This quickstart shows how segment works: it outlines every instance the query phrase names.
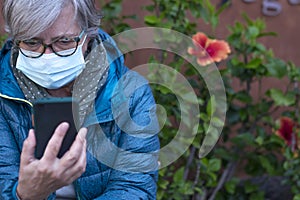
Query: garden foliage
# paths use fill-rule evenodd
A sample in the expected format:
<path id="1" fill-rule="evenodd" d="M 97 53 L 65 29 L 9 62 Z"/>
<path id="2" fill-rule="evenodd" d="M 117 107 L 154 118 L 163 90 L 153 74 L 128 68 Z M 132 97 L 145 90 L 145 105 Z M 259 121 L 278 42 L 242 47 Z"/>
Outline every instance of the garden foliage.
<path id="1" fill-rule="evenodd" d="M 160 170 L 159 177 L 157 199 L 264 199 L 270 195 L 267 190 L 261 187 L 264 177 L 279 177 L 281 184 L 289 185 L 295 199 L 300 199 L 300 182 L 299 171 L 300 167 L 299 150 L 299 92 L 300 69 L 291 62 L 276 57 L 271 49 L 267 48 L 258 40 L 263 37 L 276 37 L 276 33 L 266 32 L 265 22 L 261 19 L 249 19 L 245 13 L 242 21 L 236 21 L 234 25 L 228 26 L 229 33 L 225 38 L 231 50 L 229 57 L 222 61 L 217 63 L 226 89 L 227 103 L 227 112 L 225 124 L 220 140 L 211 153 L 202 159 L 198 154 L 212 111 L 214 112 L 213 103 L 214 97 L 210 97 L 201 76 L 186 62 L 181 58 L 167 52 L 159 52 L 148 60 L 153 63 L 163 63 L 181 72 L 189 81 L 198 97 L 201 113 L 198 117 L 199 125 L 196 138 L 186 153 L 171 165 Z M 188 1 L 172 0 L 151 0 L 143 7 L 148 13 L 144 18 L 145 26 L 171 29 L 192 37 L 199 32 L 197 22 L 201 21 L 211 25 L 212 33 L 218 25 L 220 15 L 227 5 L 213 5 L 209 0 L 192 0 Z M 160 138 L 162 146 L 167 144 L 175 135 L 180 121 L 180 109 L 177 101 L 172 91 L 159 85 L 151 85 L 158 104 L 163 105 L 169 117 L 160 134 Z M 121 13 L 122 1 L 116 1 L 107 2 L 103 8 L 107 12 L 112 9 Z M 123 20 L 128 16 L 122 16 L 120 20 L 115 20 L 124 28 L 128 29 Z M 177 48 L 181 46 L 180 42 L 170 36 L 170 42 L 175 43 Z M 282 83 L 280 88 L 274 87 L 272 83 L 277 81 Z M 211 40 L 217 39 L 212 35 L 208 35 Z M 148 76 L 164 76 L 156 73 Z M 110 14 L 105 22 L 110 22 Z M 267 88 L 265 83 L 270 83 Z M 257 179 L 261 179 L 258 185 Z M 277 188 L 283 188 L 280 184 Z"/>

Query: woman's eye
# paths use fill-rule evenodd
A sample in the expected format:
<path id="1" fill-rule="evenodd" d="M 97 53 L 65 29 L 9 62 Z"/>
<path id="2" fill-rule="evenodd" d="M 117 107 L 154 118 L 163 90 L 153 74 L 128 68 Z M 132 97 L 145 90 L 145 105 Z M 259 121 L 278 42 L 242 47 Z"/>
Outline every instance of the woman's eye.
<path id="1" fill-rule="evenodd" d="M 57 42 L 62 44 L 66 43 L 65 44 L 71 43 L 69 42 L 73 42 L 73 39 L 69 38 L 62 38 L 57 41 Z"/>
<path id="2" fill-rule="evenodd" d="M 41 44 L 41 42 L 37 40 L 24 40 L 23 43 L 28 46 L 37 46 Z"/>

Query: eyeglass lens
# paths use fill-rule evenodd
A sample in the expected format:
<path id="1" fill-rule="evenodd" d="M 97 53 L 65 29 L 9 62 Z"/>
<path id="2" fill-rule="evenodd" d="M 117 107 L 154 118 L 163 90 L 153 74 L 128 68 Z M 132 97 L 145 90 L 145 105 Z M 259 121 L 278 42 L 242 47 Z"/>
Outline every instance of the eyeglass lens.
<path id="1" fill-rule="evenodd" d="M 46 45 L 41 40 L 37 39 L 32 39 L 21 41 L 19 42 L 18 46 L 20 47 L 21 53 L 28 57 L 36 58 L 41 56 L 46 50 L 46 48 L 50 48 L 53 52 L 59 56 L 69 56 L 73 54 L 76 50 L 79 42 L 82 37 L 83 33 L 82 31 L 79 36 L 74 38 L 63 37 L 58 39 L 57 39 L 51 43 Z"/>

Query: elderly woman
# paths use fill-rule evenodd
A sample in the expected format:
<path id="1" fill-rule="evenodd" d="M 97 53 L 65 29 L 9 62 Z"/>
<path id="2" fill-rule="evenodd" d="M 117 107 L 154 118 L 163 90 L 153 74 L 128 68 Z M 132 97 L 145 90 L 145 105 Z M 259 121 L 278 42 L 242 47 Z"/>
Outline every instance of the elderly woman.
<path id="1" fill-rule="evenodd" d="M 123 64 L 123 59 L 114 42 L 106 33 L 99 28 L 101 16 L 95 7 L 93 0 L 4 0 L 2 10 L 7 31 L 10 37 L 0 52 L 0 132 L 1 136 L 0 145 L 0 199 L 100 199 L 156 199 L 157 163 L 157 152 L 159 148 L 159 143 L 157 135 L 158 127 L 154 109 L 155 103 L 149 87 L 140 76 L 126 68 Z M 56 157 L 69 125 L 65 122 L 58 125 L 47 145 L 46 149 L 42 158 L 36 159 L 34 154 L 36 143 L 35 134 L 32 119 L 32 106 L 35 100 L 45 97 L 71 97 L 79 99 L 79 110 L 81 127 L 76 138 L 71 147 L 61 158 Z M 134 85 L 138 83 L 143 83 L 140 87 Z"/>

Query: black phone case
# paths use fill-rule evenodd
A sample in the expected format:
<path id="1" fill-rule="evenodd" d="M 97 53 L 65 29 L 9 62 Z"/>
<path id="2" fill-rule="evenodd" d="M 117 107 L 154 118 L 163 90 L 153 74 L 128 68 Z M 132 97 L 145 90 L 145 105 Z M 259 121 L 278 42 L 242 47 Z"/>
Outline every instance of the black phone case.
<path id="1" fill-rule="evenodd" d="M 33 108 L 34 120 L 34 125 L 36 140 L 36 146 L 35 155 L 37 159 L 40 159 L 43 155 L 47 145 L 55 130 L 58 125 L 62 122 L 68 122 L 70 126 L 65 136 L 58 154 L 57 157 L 61 158 L 70 147 L 75 139 L 77 134 L 77 130 L 79 119 L 79 107 L 78 102 L 70 97 L 65 97 L 63 98 L 46 98 L 40 99 L 34 102 Z"/>

